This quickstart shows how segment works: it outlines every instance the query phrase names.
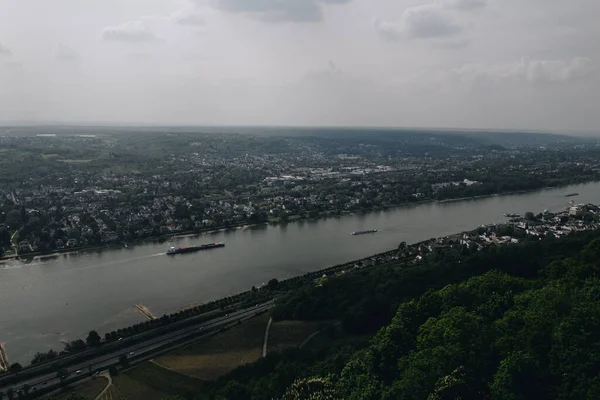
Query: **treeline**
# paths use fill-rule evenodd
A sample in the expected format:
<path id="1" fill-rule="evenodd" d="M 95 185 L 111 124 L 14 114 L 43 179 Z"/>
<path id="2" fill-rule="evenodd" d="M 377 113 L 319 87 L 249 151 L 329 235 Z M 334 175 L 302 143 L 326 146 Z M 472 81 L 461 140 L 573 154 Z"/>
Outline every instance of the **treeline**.
<path id="1" fill-rule="evenodd" d="M 510 399 L 599 398 L 600 338 L 600 232 L 584 232 L 561 239 L 552 239 L 513 246 L 491 247 L 479 253 L 441 258 L 416 266 L 399 264 L 361 270 L 357 273 L 331 278 L 321 285 L 294 291 L 275 310 L 274 317 L 319 320 L 342 319 L 342 328 L 326 330 L 333 344 L 317 351 L 294 350 L 272 355 L 258 362 L 241 368 L 213 384 L 211 391 L 198 397 L 202 399 L 322 399 L 333 398 L 356 399 L 469 399 L 491 398 Z M 348 331 L 355 333 L 376 332 L 375 336 L 354 334 L 347 339 Z"/>
<path id="2" fill-rule="evenodd" d="M 169 314 L 166 314 L 159 318 L 142 322 L 128 327 L 105 333 L 103 338 L 95 331 L 91 331 L 85 340 L 79 339 L 66 343 L 63 351 L 57 352 L 53 350 L 46 352 L 37 352 L 30 364 L 37 364 L 57 359 L 61 356 L 74 355 L 89 350 L 97 349 L 89 354 L 90 357 L 97 356 L 100 347 L 111 344 L 105 351 L 114 351 L 117 347 L 126 346 L 164 334 L 169 331 L 201 323 L 225 314 L 229 308 L 248 307 L 255 304 L 265 302 L 273 297 L 274 282 L 260 289 L 254 288 L 252 290 Z M 69 365 L 64 362 L 60 365 Z M 56 365 L 51 368 L 56 369 Z"/>

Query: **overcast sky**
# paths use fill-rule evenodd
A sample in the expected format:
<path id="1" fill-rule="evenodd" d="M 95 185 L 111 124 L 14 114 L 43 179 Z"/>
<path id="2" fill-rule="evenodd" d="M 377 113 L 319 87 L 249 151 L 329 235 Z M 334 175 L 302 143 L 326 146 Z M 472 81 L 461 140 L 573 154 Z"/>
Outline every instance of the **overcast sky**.
<path id="1" fill-rule="evenodd" d="M 598 132 L 600 125 L 600 24 L 600 0 L 49 0 L 0 0 L 0 122 L 27 122 L 262 125 L 313 125 L 495 128 Z"/>

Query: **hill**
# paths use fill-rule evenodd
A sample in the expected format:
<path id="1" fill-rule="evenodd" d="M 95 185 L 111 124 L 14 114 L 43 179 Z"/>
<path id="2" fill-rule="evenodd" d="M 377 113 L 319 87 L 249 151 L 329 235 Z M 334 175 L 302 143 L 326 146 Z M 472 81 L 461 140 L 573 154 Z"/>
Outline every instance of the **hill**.
<path id="1" fill-rule="evenodd" d="M 314 399 L 342 398 L 347 399 L 543 399 L 596 398 L 600 397 L 600 276 L 600 232 L 588 232 L 557 240 L 527 243 L 511 247 L 493 247 L 481 253 L 459 255 L 449 251 L 418 266 L 388 265 L 330 279 L 319 284 L 294 291 L 273 311 L 276 318 L 325 320 L 334 316 L 343 322 L 341 326 L 333 324 L 321 328 L 328 345 L 307 349 L 294 349 L 270 356 L 236 370 L 212 384 L 207 392 L 198 395 L 202 399 Z"/>

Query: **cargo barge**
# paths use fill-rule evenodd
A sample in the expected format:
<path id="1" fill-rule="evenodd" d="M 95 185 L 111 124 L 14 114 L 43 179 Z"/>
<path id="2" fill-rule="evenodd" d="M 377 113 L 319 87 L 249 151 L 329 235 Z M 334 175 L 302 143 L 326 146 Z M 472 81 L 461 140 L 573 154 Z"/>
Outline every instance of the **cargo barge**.
<path id="1" fill-rule="evenodd" d="M 219 243 L 214 243 L 206 244 L 195 246 L 190 246 L 172 247 L 167 250 L 166 254 L 169 255 L 181 254 L 186 253 L 212 249 L 217 248 L 223 247 L 226 245 L 222 242 L 217 242 Z"/>
<path id="2" fill-rule="evenodd" d="M 372 233 L 375 233 L 379 230 L 375 229 L 371 229 L 373 230 L 368 230 L 358 231 L 352 232 L 352 235 L 360 235 Z"/>

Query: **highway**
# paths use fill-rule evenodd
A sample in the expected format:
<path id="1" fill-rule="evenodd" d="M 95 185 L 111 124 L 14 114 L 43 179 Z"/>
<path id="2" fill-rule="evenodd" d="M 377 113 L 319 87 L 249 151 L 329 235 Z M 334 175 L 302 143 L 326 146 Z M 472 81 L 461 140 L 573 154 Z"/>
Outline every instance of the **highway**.
<path id="1" fill-rule="evenodd" d="M 119 357 L 125 354 L 133 363 L 149 359 L 158 353 L 191 343 L 211 334 L 220 329 L 236 323 L 240 320 L 245 320 L 253 317 L 257 313 L 261 313 L 270 309 L 275 302 L 271 301 L 257 305 L 254 307 L 232 312 L 223 317 L 216 318 L 197 325 L 184 328 L 159 336 L 137 344 L 124 347 L 113 352 L 72 365 L 67 368 L 70 377 L 76 375 L 79 370 L 81 374 L 88 374 L 90 368 L 94 371 L 103 370 L 119 362 Z M 45 385 L 50 385 L 60 383 L 56 374 L 57 370 L 51 373 L 47 373 L 9 385 L 0 383 L 0 392 L 5 392 L 12 387 L 15 392 L 25 385 L 38 388 Z"/>

